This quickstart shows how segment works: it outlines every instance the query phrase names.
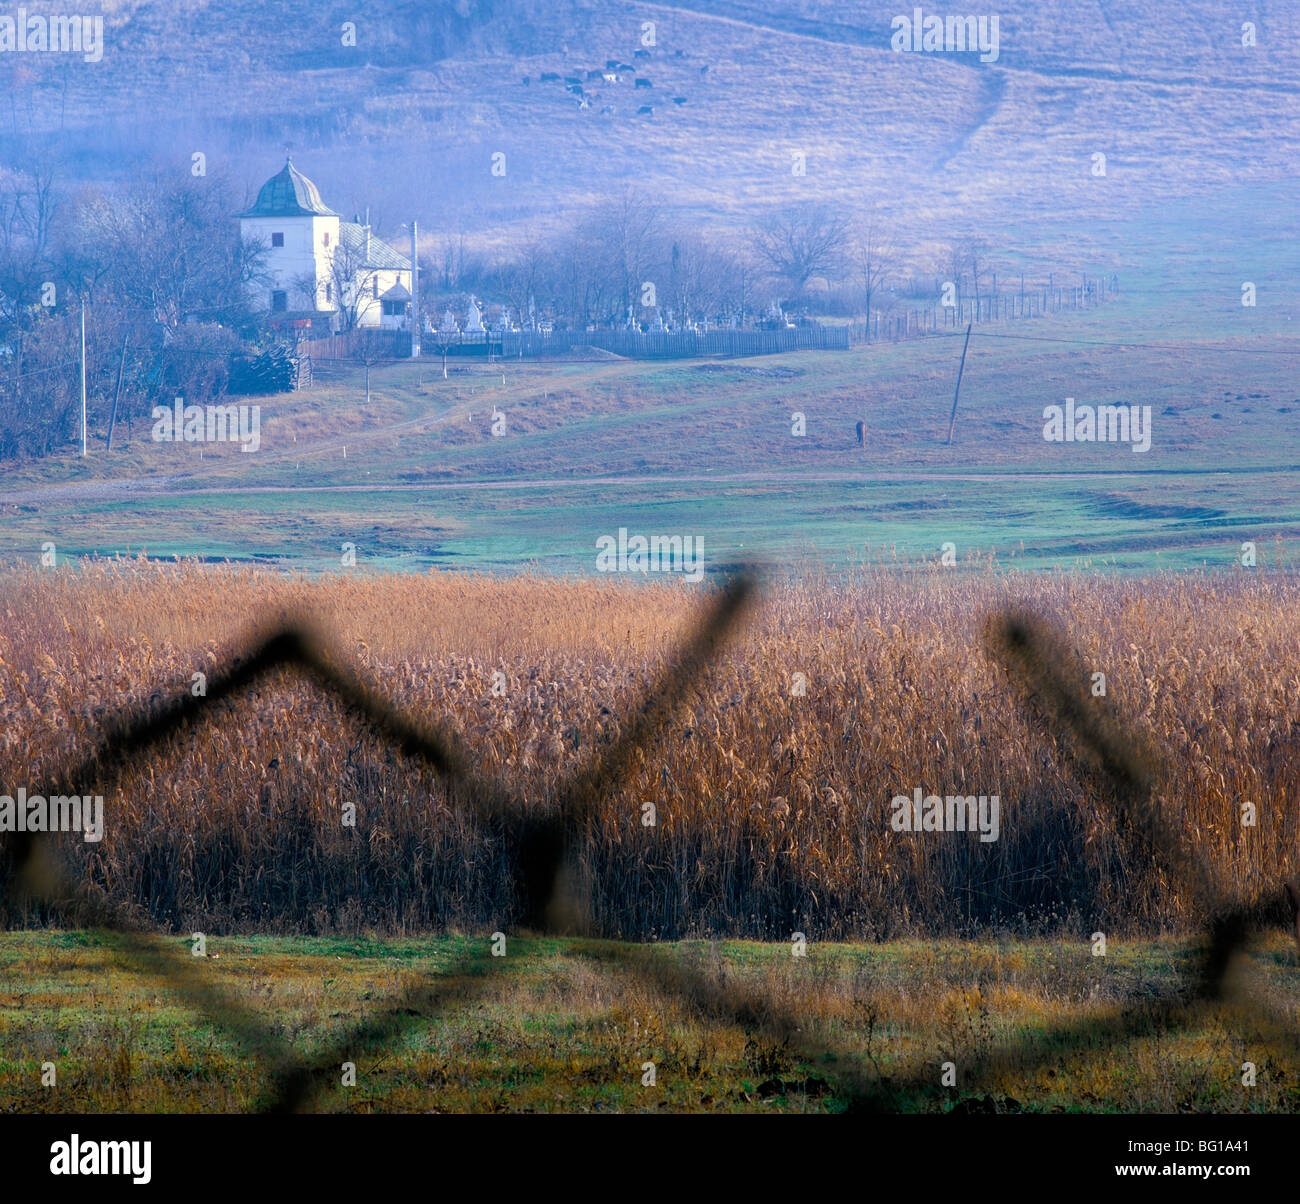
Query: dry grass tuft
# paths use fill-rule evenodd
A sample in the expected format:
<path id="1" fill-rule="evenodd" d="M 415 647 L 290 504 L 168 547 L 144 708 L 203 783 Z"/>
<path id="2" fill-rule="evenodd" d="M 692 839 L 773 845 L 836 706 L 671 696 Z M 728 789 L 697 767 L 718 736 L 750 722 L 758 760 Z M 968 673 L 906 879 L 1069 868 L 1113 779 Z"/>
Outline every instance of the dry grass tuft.
<path id="1" fill-rule="evenodd" d="M 1097 781 L 1080 779 L 1059 735 L 1027 715 L 983 643 L 988 615 L 1014 606 L 1053 619 L 1080 653 L 1078 672 L 1105 672 L 1109 705 L 1162 760 L 1155 800 L 1229 895 L 1250 898 L 1295 874 L 1300 741 L 1297 720 L 1300 581 L 1289 575 L 1116 579 L 895 574 L 882 568 L 842 581 L 771 585 L 741 633 L 698 683 L 656 746 L 642 750 L 624 787 L 602 800 L 581 841 L 574 876 L 590 890 L 594 927 L 608 935 L 638 938 L 717 934 L 786 938 L 796 928 L 822 939 L 944 932 L 1184 928 L 1197 922 L 1196 901 L 1127 849 L 1114 830 Z M 14 570 L 0 584 L 0 792 L 35 791 L 96 737 L 111 714 L 175 694 L 249 638 L 304 613 L 399 705 L 451 731 L 475 764 L 520 785 L 531 807 L 551 807 L 560 778 L 616 734 L 627 709 L 699 617 L 699 595 L 682 586 L 471 575 L 295 577 L 254 570 L 105 561 L 76 571 Z M 300 678 L 285 674 L 129 773 L 105 805 L 107 837 L 98 845 L 62 839 L 73 865 L 172 930 L 403 932 L 509 923 L 515 912 L 509 851 L 498 836 L 460 813 L 430 774 L 400 761 Z M 982 845 L 974 835 L 893 833 L 889 800 L 918 786 L 925 792 L 1000 795 L 1001 839 Z M 657 826 L 642 826 L 645 802 L 656 805 Z M 1255 804 L 1257 825 L 1242 826 L 1244 802 Z M 347 803 L 356 804 L 355 830 L 340 822 Z M 505 696 L 493 695 L 492 672 L 505 673 Z M 806 675 L 806 696 L 793 692 L 793 674 Z M 10 922 L 42 922 L 45 912 L 27 912 Z"/>

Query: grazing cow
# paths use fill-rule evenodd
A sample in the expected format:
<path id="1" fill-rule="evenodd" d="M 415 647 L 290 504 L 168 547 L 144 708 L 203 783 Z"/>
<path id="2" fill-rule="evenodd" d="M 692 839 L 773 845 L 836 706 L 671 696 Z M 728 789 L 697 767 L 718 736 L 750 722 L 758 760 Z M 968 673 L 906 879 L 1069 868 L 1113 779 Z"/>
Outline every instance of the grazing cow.
<path id="1" fill-rule="evenodd" d="M 635 78 L 635 88 L 640 89 L 647 89 L 652 87 L 652 83 L 649 79 L 641 77 Z"/>
<path id="2" fill-rule="evenodd" d="M 865 425 L 864 421 L 860 420 L 856 424 L 856 431 L 858 446 L 865 446 Z"/>
<path id="3" fill-rule="evenodd" d="M 605 70 L 617 70 L 619 65 L 619 60 L 615 59 L 607 59 L 605 65 Z"/>
<path id="4" fill-rule="evenodd" d="M 638 110 L 639 115 L 653 115 L 654 111 L 654 107 L 651 105 L 643 105 Z"/>
<path id="5" fill-rule="evenodd" d="M 602 74 L 603 81 L 609 83 L 614 83 L 618 82 L 618 77 L 615 71 L 608 71 Z"/>
<path id="6" fill-rule="evenodd" d="M 559 82 L 561 77 L 558 73 L 550 72 L 545 72 L 540 75 L 540 82 Z"/>
<path id="7" fill-rule="evenodd" d="M 685 97 L 678 96 L 673 98 L 673 103 L 679 105 L 683 105 L 687 103 L 687 98 Z"/>
<path id="8" fill-rule="evenodd" d="M 586 72 L 586 80 L 591 81 L 601 79 L 603 74 L 601 70 L 597 69 L 591 69 Z"/>
<path id="9" fill-rule="evenodd" d="M 650 52 L 645 49 L 637 49 L 634 53 L 634 57 L 640 59 L 650 59 Z"/>
<path id="10" fill-rule="evenodd" d="M 570 84 L 566 85 L 566 91 L 572 94 L 579 96 L 585 95 L 581 83 L 576 84 Z"/>

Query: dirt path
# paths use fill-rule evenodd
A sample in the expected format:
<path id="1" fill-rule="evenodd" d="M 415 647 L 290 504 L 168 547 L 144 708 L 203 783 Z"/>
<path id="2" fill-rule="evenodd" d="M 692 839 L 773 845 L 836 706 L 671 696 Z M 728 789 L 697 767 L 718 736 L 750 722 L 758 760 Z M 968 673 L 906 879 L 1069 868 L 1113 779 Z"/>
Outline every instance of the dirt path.
<path id="1" fill-rule="evenodd" d="M 117 481 L 94 481 L 0 493 L 0 504 L 29 505 L 61 501 L 108 501 L 196 496 L 210 497 L 268 494 L 471 492 L 490 490 L 545 490 L 654 485 L 660 487 L 687 484 L 741 485 L 752 484 L 850 484 L 924 481 L 938 483 L 1000 483 L 1034 481 L 1107 481 L 1166 476 L 1189 477 L 1231 476 L 1246 473 L 1300 473 L 1300 466 L 1265 466 L 1246 469 L 1197 469 L 979 473 L 893 470 L 870 472 L 759 471 L 743 473 L 710 473 L 496 479 L 399 484 L 231 486 L 195 484 L 193 476 L 173 475 Z"/>

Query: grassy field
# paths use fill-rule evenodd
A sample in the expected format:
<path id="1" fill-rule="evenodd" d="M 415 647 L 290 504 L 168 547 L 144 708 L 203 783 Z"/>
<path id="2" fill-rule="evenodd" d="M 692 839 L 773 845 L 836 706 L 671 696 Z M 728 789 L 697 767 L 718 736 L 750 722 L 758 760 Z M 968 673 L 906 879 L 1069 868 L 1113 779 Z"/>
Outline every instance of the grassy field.
<path id="1" fill-rule="evenodd" d="M 1300 462 L 1300 401 L 1293 371 L 1300 348 L 1279 316 L 1212 335 L 1192 308 L 1181 338 L 1165 330 L 1155 287 L 1088 314 L 988 327 L 971 343 L 954 446 L 944 444 L 961 343 L 957 337 L 738 361 L 463 364 L 445 380 L 437 363 L 398 363 L 373 371 L 369 406 L 356 366 L 325 368 L 314 391 L 262 400 L 262 447 L 254 454 L 195 444 L 153 444 L 140 421 L 110 458 L 96 447 L 85 461 L 71 454 L 10 466 L 0 487 L 0 553 L 34 562 L 47 540 L 64 556 L 126 553 L 250 561 L 315 571 L 339 566 L 342 544 L 353 543 L 364 566 L 413 569 L 434 565 L 497 569 L 534 564 L 556 573 L 592 573 L 597 537 L 619 531 L 692 534 L 702 540 L 707 571 L 756 557 L 782 567 L 877 558 L 933 559 L 951 541 L 963 562 L 991 557 L 1004 566 L 1151 570 L 1234 565 L 1245 541 L 1255 541 L 1268 564 L 1291 558 L 1276 544 L 1300 535 L 1300 510 L 1291 484 Z M 1150 405 L 1153 442 L 1142 455 L 1121 444 L 1052 444 L 1042 439 L 1043 407 L 1070 397 L 1082 404 Z M 853 425 L 867 422 L 868 447 L 858 449 Z M 493 411 L 505 416 L 505 435 L 491 435 Z M 795 413 L 805 415 L 806 436 L 791 434 Z"/>
<path id="2" fill-rule="evenodd" d="M 402 940 L 208 937 L 203 972 L 253 1008 L 302 1059 L 330 1050 L 363 1014 L 423 978 L 439 981 L 451 999 L 443 1011 L 413 1003 L 393 1041 L 344 1049 L 356 1068 L 356 1086 L 341 1087 L 342 1064 L 323 1075 L 317 1110 L 357 1112 L 840 1112 L 856 1095 L 917 1077 L 930 1085 L 889 1097 L 905 1112 L 1300 1112 L 1293 1048 L 1277 1044 L 1269 1015 L 1294 1024 L 1300 977 L 1293 946 L 1267 941 L 1242 963 L 1257 1002 L 1194 1008 L 1175 1022 L 1164 1018 L 1155 1002 L 1184 986 L 1192 948 L 1180 941 L 1114 942 L 1097 958 L 1087 942 L 812 944 L 801 959 L 785 944 L 693 942 L 638 947 L 599 942 L 509 939 L 504 957 L 493 958 L 487 935 Z M 244 1111 L 259 1104 L 267 1077 L 221 1026 L 120 962 L 102 936 L 75 930 L 0 935 L 0 1112 Z M 1118 1010 L 1131 1011 L 1131 1030 L 1115 1040 L 1074 1030 L 1092 1019 L 1102 1025 Z M 956 1066 L 956 1087 L 939 1085 L 944 1062 Z M 1241 1084 L 1243 1062 L 1256 1064 L 1256 1086 Z M 40 1086 L 45 1062 L 56 1066 L 56 1086 Z M 173 956 L 187 959 L 191 945 L 177 938 Z M 654 1062 L 655 1084 L 642 1085 L 646 1062 Z"/>

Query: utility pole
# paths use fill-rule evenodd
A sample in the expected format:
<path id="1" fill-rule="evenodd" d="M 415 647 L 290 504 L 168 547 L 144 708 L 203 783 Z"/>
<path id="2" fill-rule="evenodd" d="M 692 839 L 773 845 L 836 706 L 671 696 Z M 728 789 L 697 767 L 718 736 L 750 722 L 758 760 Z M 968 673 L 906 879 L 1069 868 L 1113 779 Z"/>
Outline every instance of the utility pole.
<path id="1" fill-rule="evenodd" d="M 411 354 L 412 358 L 419 358 L 420 352 L 421 326 L 419 304 L 419 289 L 417 251 L 417 222 L 412 218 L 411 227 L 411 295 L 412 333 Z"/>
<path id="2" fill-rule="evenodd" d="M 968 324 L 959 368 L 959 372 L 954 393 L 954 398 L 946 444 L 951 445 L 955 424 L 960 386 L 964 369 L 964 364 L 971 334 L 972 325 Z"/>
<path id="3" fill-rule="evenodd" d="M 123 379 L 125 355 L 127 348 L 127 338 L 124 336 L 111 414 L 110 421 L 110 427 L 107 440 L 107 451 L 111 452 L 113 434 L 118 407 L 118 403 Z"/>
<path id="4" fill-rule="evenodd" d="M 81 354 L 80 373 L 82 446 L 81 454 L 83 458 L 87 456 L 87 416 L 86 393 L 86 363 L 85 340 L 85 309 L 83 296 L 81 300 L 80 319 L 80 350 Z"/>

